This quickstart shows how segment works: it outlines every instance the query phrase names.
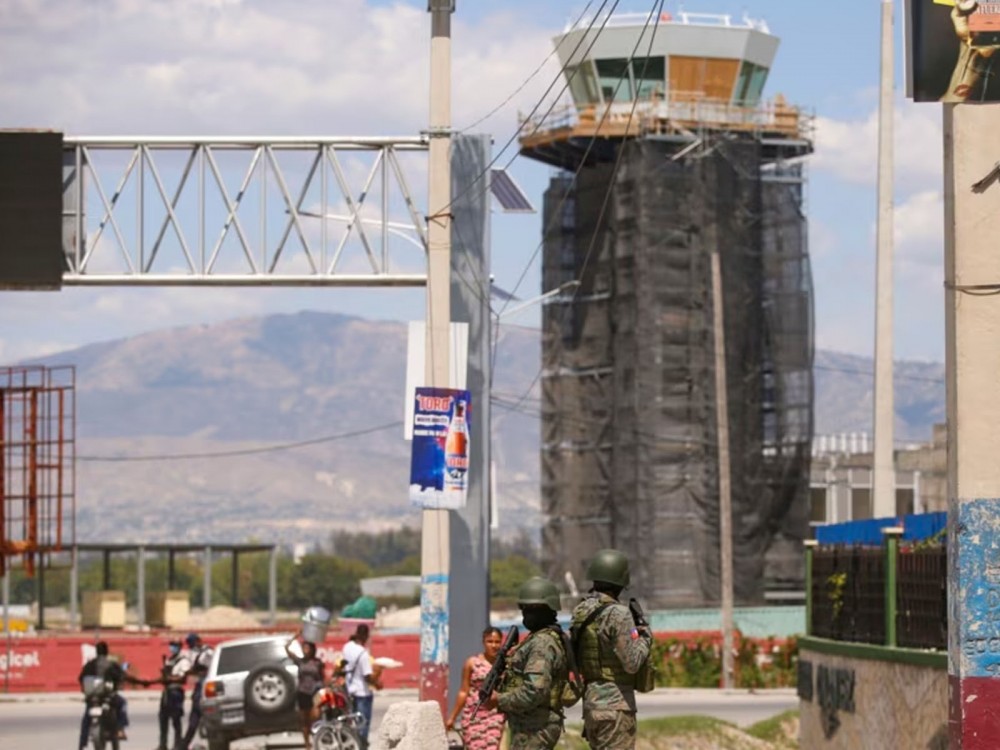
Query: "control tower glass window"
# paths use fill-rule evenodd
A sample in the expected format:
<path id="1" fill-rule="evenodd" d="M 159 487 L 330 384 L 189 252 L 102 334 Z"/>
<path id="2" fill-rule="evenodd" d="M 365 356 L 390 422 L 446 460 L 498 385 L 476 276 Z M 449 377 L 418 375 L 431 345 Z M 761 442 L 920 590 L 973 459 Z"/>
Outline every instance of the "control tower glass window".
<path id="1" fill-rule="evenodd" d="M 651 58 L 633 58 L 632 63 L 632 78 L 635 82 L 637 90 L 637 99 L 642 100 L 649 100 L 654 94 L 662 98 L 665 90 L 665 57 L 653 57 Z"/>
<path id="2" fill-rule="evenodd" d="M 575 103 L 580 105 L 600 103 L 601 99 L 597 89 L 597 81 L 591 61 L 585 61 L 579 65 L 567 68 L 566 74 L 570 84 L 571 94 Z"/>
<path id="3" fill-rule="evenodd" d="M 734 94 L 734 103 L 742 106 L 755 107 L 759 102 L 766 79 L 769 72 L 767 68 L 748 62 L 743 62 Z"/>
<path id="4" fill-rule="evenodd" d="M 595 61 L 602 97 L 604 103 L 619 102 L 630 102 L 633 98 L 632 84 L 629 73 L 629 59 L 605 59 Z"/>

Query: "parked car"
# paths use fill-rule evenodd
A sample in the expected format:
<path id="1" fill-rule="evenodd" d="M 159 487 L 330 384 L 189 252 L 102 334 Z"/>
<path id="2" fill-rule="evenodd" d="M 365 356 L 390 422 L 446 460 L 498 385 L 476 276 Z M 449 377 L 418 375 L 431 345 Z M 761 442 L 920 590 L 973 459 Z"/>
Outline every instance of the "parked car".
<path id="1" fill-rule="evenodd" d="M 288 636 L 263 636 L 224 641 L 217 645 L 203 688 L 202 703 L 202 725 L 209 750 L 228 750 L 231 742 L 239 738 L 285 732 L 300 732 L 300 722 L 295 706 L 297 667 L 285 652 Z"/>

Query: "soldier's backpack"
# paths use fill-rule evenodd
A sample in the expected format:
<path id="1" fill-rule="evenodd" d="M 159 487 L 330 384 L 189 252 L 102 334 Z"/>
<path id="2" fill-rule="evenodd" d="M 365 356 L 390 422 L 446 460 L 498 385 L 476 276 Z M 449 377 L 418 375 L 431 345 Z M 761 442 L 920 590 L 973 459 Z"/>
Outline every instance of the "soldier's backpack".
<path id="1" fill-rule="evenodd" d="M 568 679 L 561 692 L 560 703 L 562 707 L 570 707 L 576 704 L 582 698 L 584 691 L 583 677 L 578 668 L 574 651 L 568 634 L 557 625 L 553 628 L 557 633 L 563 645 L 568 667 Z"/>

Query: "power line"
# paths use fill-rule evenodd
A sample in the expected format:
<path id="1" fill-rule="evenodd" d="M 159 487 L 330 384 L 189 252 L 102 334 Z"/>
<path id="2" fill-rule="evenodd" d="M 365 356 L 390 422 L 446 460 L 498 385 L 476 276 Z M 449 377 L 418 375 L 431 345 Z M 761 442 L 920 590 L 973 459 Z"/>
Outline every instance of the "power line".
<path id="1" fill-rule="evenodd" d="M 367 435 L 401 426 L 403 421 L 393 422 L 351 432 L 256 448 L 206 452 L 200 453 L 156 454 L 124 456 L 76 456 L 77 460 L 89 462 L 128 462 L 182 460 L 193 459 L 234 457 L 276 452 L 289 450 Z"/>
<path id="2" fill-rule="evenodd" d="M 485 115 L 481 117 L 469 125 L 459 130 L 460 133 L 465 133 L 489 118 L 509 103 L 517 94 L 521 92 L 524 88 L 545 66 L 557 52 L 557 48 L 553 47 L 549 54 L 535 70 L 502 102 Z M 574 29 L 585 17 L 594 0 L 590 0 L 573 25 Z"/>
<path id="3" fill-rule="evenodd" d="M 580 292 L 615 184 L 625 151 L 625 139 L 619 146 L 606 189 L 600 212 L 594 225 L 593 233 L 582 265 L 575 277 L 576 283 L 570 302 L 561 310 L 565 316 L 574 304 Z M 578 167 L 563 193 L 560 203 L 552 213 L 552 223 L 543 228 L 543 237 L 525 267 L 511 294 L 516 294 L 517 290 L 544 244 L 549 229 L 561 215 L 562 208 L 575 186 L 576 181 L 584 166 L 603 124 L 611 109 L 610 103 L 605 109 Z M 640 78 L 644 81 L 663 10 L 664 0 L 653 2 L 654 9 L 647 18 L 618 80 L 610 100 L 615 101 L 642 42 L 653 18 L 653 27 Z M 624 133 L 629 132 L 639 102 L 638 91 L 632 92 L 633 99 Z M 542 376 L 544 368 L 540 367 L 536 375 L 518 403 L 518 407 Z M 497 315 L 498 320 L 507 302 Z M 604 23 L 610 19 L 610 13 Z"/>
<path id="4" fill-rule="evenodd" d="M 500 150 L 462 192 L 452 198 L 448 205 L 440 209 L 441 214 L 447 212 L 454 203 L 470 191 L 490 173 L 490 169 L 498 162 L 500 158 L 518 137 L 522 130 L 520 125 Z M 544 103 L 545 99 L 558 82 L 567 72 L 566 66 L 562 66 L 552 82 L 533 107 L 526 117 L 526 121 L 532 117 Z M 574 59 L 577 51 L 592 30 L 595 23 L 609 0 L 603 0 L 601 5 L 587 29 L 566 59 Z M 621 0 L 614 0 L 611 8 L 594 38 L 582 55 L 586 57 L 597 41 Z M 578 73 L 579 68 L 575 68 L 569 75 L 563 87 L 554 99 L 553 103 L 542 117 L 540 123 L 550 114 L 556 103 L 569 87 L 570 83 Z M 482 191 L 488 190 L 488 185 L 484 185 Z"/>
<path id="5" fill-rule="evenodd" d="M 861 375 L 870 377 L 874 377 L 874 373 L 871 371 L 842 367 L 814 365 L 812 369 L 819 370 Z M 944 384 L 945 380 L 942 378 L 938 378 L 910 375 L 906 375 L 895 373 L 894 379 L 908 380 Z"/>

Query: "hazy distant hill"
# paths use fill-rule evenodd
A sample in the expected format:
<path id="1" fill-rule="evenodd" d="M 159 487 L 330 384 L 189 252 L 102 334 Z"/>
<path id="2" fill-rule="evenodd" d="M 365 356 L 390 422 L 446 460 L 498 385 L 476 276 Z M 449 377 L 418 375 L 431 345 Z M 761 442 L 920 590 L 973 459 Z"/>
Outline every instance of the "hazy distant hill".
<path id="1" fill-rule="evenodd" d="M 847 432 L 872 432 L 873 408 L 873 363 L 871 358 L 820 350 L 816 354 L 814 364 L 816 392 L 815 421 L 815 435 Z M 945 422 L 945 388 L 943 363 L 897 361 L 894 366 L 895 436 L 897 440 L 914 441 L 926 441 L 930 439 L 932 424 Z"/>
<path id="2" fill-rule="evenodd" d="M 410 447 L 402 439 L 406 333 L 403 323 L 375 322 L 332 314 L 304 312 L 154 332 L 129 339 L 91 345 L 44 359 L 47 364 L 65 363 L 77 366 L 77 536 L 88 541 L 123 539 L 209 541 L 325 541 L 333 528 L 351 527 L 374 529 L 419 519 L 406 500 Z M 540 352 L 537 331 L 505 328 L 496 360 L 494 426 L 501 526 L 538 527 L 539 432 L 537 386 Z M 871 430 L 871 360 L 821 351 L 816 355 L 817 434 Z M 927 439 L 932 422 L 943 420 L 943 366 L 904 362 L 897 365 L 898 438 Z M 92 461 L 94 457 L 196 454 L 252 450 L 272 445 L 314 440 L 318 442 L 292 449 L 233 456 L 116 462 Z M 332 440 L 381 427 L 385 429 Z"/>

